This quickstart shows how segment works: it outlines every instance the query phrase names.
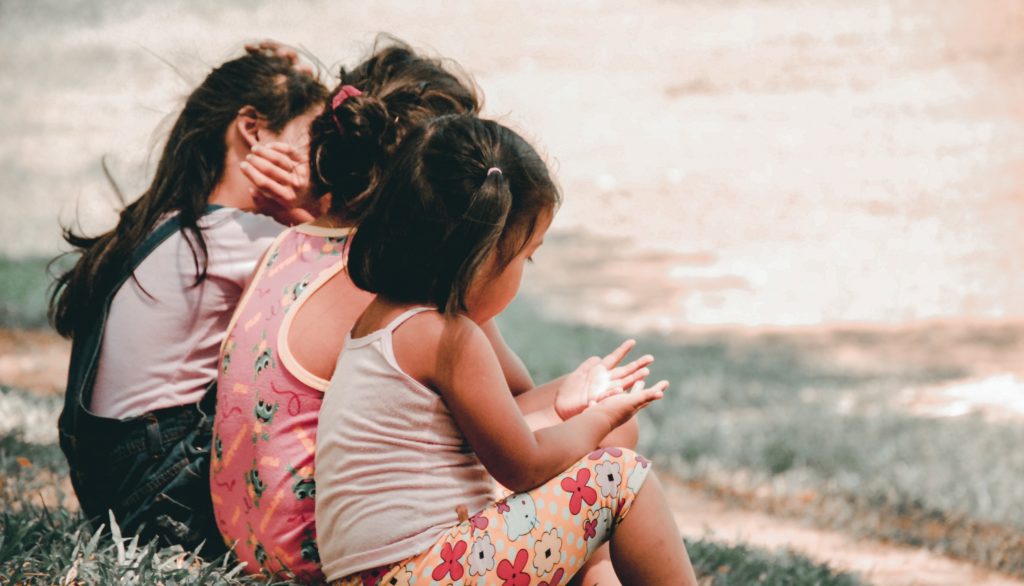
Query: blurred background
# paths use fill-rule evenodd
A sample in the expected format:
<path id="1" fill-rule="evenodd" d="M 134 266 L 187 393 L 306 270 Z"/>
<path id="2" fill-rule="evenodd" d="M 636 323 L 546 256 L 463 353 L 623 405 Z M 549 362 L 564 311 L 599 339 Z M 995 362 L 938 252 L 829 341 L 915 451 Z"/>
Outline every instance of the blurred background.
<path id="1" fill-rule="evenodd" d="M 321 64 L 324 79 L 367 54 L 378 32 L 389 32 L 419 48 L 452 59 L 473 75 L 486 97 L 486 114 L 518 129 L 546 154 L 564 190 L 564 204 L 503 328 L 539 381 L 560 374 L 631 335 L 656 356 L 655 375 L 672 381 L 670 397 L 644 415 L 642 447 L 677 478 L 679 520 L 689 537 L 707 534 L 771 549 L 784 545 L 876 584 L 1018 584 L 1024 570 L 1024 288 L 1024 3 L 1017 0 L 637 0 L 633 2 L 349 2 L 0 0 L 0 324 L 7 329 L 0 339 L 1 430 L 34 444 L 51 443 L 67 348 L 44 331 L 45 262 L 61 250 L 60 225 L 74 223 L 96 232 L 113 226 L 118 203 L 102 174 L 102 157 L 129 198 L 143 189 L 166 131 L 187 93 L 217 64 L 239 54 L 244 43 L 269 37 L 301 48 Z"/>

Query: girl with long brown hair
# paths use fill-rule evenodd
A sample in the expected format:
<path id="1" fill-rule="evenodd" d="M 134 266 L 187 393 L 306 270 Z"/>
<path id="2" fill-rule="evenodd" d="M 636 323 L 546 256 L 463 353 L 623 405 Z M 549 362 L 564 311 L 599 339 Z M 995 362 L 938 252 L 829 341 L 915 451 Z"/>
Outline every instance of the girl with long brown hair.
<path id="1" fill-rule="evenodd" d="M 213 521 L 208 486 L 209 455 L 218 351 L 230 316 L 261 254 L 284 227 L 270 218 L 254 214 L 253 185 L 239 169 L 239 162 L 271 141 L 285 141 L 304 149 L 310 120 L 321 111 L 327 90 L 308 72 L 296 67 L 294 55 L 273 44 L 262 44 L 214 69 L 188 97 L 169 134 L 151 183 L 140 197 L 121 211 L 117 227 L 96 237 L 65 230 L 65 238 L 80 255 L 75 266 L 58 277 L 49 312 L 56 331 L 72 339 L 72 355 L 64 408 L 60 420 L 60 442 L 70 464 L 72 482 L 84 513 L 93 521 L 106 522 L 109 509 L 124 532 L 196 549 L 204 541 L 203 554 L 212 555 L 225 551 Z"/>

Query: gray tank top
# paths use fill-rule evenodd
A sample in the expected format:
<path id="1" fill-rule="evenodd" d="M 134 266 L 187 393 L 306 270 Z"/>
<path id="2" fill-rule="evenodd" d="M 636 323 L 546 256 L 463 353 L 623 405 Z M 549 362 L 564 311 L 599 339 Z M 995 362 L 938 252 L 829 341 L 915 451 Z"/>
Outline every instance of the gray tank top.
<path id="1" fill-rule="evenodd" d="M 320 410 L 316 456 L 316 521 L 319 549 L 325 575 L 331 581 L 356 572 L 398 562 L 425 551 L 443 533 L 459 523 L 456 508 L 463 505 L 471 515 L 487 507 L 493 499 L 494 482 L 465 440 L 441 397 L 399 369 L 394 355 L 391 336 L 395 329 L 415 314 L 432 308 L 414 308 L 397 317 L 387 327 L 356 339 L 348 337 Z"/>

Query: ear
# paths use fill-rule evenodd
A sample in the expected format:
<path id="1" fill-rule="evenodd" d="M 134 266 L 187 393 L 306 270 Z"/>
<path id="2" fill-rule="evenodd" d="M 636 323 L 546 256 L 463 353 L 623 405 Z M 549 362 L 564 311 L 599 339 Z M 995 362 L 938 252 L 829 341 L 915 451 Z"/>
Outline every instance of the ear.
<path id="1" fill-rule="evenodd" d="M 260 132 L 264 129 L 265 123 L 265 118 L 253 107 L 247 105 L 240 109 L 236 117 L 234 122 L 236 130 L 250 149 L 259 142 L 260 136 Z"/>

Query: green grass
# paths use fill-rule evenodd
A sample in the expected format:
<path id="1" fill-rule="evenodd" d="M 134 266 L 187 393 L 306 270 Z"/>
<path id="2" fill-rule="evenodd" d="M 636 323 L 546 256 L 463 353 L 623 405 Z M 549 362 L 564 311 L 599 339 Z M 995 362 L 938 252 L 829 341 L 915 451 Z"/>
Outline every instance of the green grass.
<path id="1" fill-rule="evenodd" d="M 48 289 L 52 280 L 47 273 L 47 264 L 50 258 L 32 257 L 19 259 L 0 256 L 0 328 L 41 328 L 47 325 L 46 319 L 48 298 Z M 64 257 L 54 264 L 53 270 L 59 272 L 70 267 L 70 257 Z"/>
<path id="2" fill-rule="evenodd" d="M 1024 467 L 1024 426 L 988 423 L 977 417 L 927 420 L 885 407 L 887 396 L 901 389 L 959 379 L 972 373 L 971 361 L 959 357 L 963 348 L 1011 352 L 1024 338 L 1020 327 L 992 327 L 956 330 L 927 327 L 888 332 L 842 331 L 750 334 L 734 332 L 642 336 L 639 351 L 655 354 L 654 377 L 670 379 L 672 387 L 664 400 L 642 413 L 641 450 L 679 476 L 697 481 L 722 495 L 738 497 L 754 505 L 810 518 L 820 524 L 853 532 L 931 548 L 1024 576 L 1024 549 L 1018 545 L 1024 530 L 1024 484 L 1018 482 Z M 564 374 L 589 355 L 604 354 L 624 338 L 615 331 L 548 320 L 529 299 L 515 302 L 500 319 L 504 335 L 540 381 Z M 1 326 L 33 327 L 44 323 L 46 278 L 43 259 L 17 260 L 0 260 Z M 0 440 L 0 471 L 9 475 L 18 465 L 1 454 L 16 454 L 58 466 L 59 454 L 9 437 Z M 837 348 L 853 351 L 858 360 L 839 359 Z M 755 503 L 748 496 L 769 494 Z"/>
<path id="3" fill-rule="evenodd" d="M 262 580 L 242 575 L 240 566 L 225 558 L 210 563 L 177 548 L 160 548 L 121 536 L 115 525 L 113 533 L 105 527 L 94 531 L 78 516 L 61 509 L 48 509 L 36 506 L 24 506 L 0 513 L 0 582 L 11 584 L 51 584 L 61 579 L 76 578 L 79 584 L 217 584 L 230 585 L 267 584 Z M 744 586 L 755 584 L 806 586 L 856 586 L 864 583 L 855 576 L 837 571 L 789 551 L 772 552 L 743 545 L 732 546 L 705 539 L 687 542 L 687 547 L 698 575 L 705 586 Z M 292 584 L 278 581 L 274 584 Z"/>
<path id="4" fill-rule="evenodd" d="M 11 584 L 51 584 L 61 579 L 78 579 L 77 584 L 133 584 L 146 585 L 169 584 L 267 584 L 262 580 L 242 575 L 240 566 L 227 558 L 208 562 L 178 548 L 158 548 L 151 544 L 139 544 L 137 539 L 122 538 L 114 523 L 112 533 L 106 526 L 94 531 L 79 516 L 62 509 L 52 509 L 24 504 L 0 513 L 0 582 Z M 743 545 L 734 546 L 703 539 L 686 543 L 698 575 L 706 586 L 743 586 L 754 584 L 809 586 L 856 586 L 863 583 L 855 576 L 837 571 L 789 551 L 772 552 Z M 274 584 L 292 584 L 278 581 Z"/>
<path id="5" fill-rule="evenodd" d="M 151 544 L 140 544 L 136 538 L 124 538 L 115 524 L 93 530 L 78 515 L 59 508 L 47 508 L 23 502 L 4 511 L 0 516 L 0 582 L 10 584 L 51 584 L 61 581 L 80 584 L 253 584 L 255 580 L 239 578 L 241 568 L 225 559 L 209 562 L 202 561 L 193 553 L 174 548 L 158 548 Z"/>
<path id="6" fill-rule="evenodd" d="M 34 496 L 46 484 L 68 473 L 58 446 L 27 443 L 13 435 L 0 436 L 0 498 L 3 508 L 0 518 L 0 584 L 49 584 L 73 578 L 76 584 L 214 584 L 231 585 L 266 584 L 262 580 L 242 575 L 238 564 L 227 558 L 205 561 L 179 548 L 161 548 L 122 536 L 115 522 L 94 530 L 80 515 L 63 508 L 42 506 Z M 708 580 L 702 584 L 720 586 L 748 584 L 854 586 L 862 583 L 858 579 L 788 551 L 771 552 L 743 545 L 734 546 L 703 539 L 686 542 L 698 574 Z"/>
<path id="7" fill-rule="evenodd" d="M 728 546 L 708 540 L 687 541 L 687 548 L 698 576 L 711 578 L 713 586 L 745 586 L 757 584 L 776 586 L 828 585 L 833 586 L 856 586 L 864 583 L 853 575 L 836 572 L 827 565 L 815 563 L 791 551 L 785 550 L 772 552 L 743 545 Z"/>
<path id="8" fill-rule="evenodd" d="M 1024 468 L 1024 426 L 992 423 L 975 416 L 941 419 L 917 417 L 887 406 L 888 396 L 902 389 L 956 380 L 972 373 L 971 359 L 984 349 L 996 357 L 1007 348 L 1019 347 L 1024 334 L 1020 327 L 998 326 L 957 329 L 926 326 L 898 331 L 853 331 L 768 333 L 716 332 L 641 337 L 637 353 L 654 353 L 653 379 L 667 378 L 672 385 L 665 398 L 642 413 L 641 451 L 663 463 L 676 474 L 753 505 L 814 519 L 818 524 L 933 549 L 1024 576 L 1024 485 L 1019 481 Z M 605 354 L 625 337 L 614 331 L 544 319 L 529 299 L 516 301 L 499 320 L 506 339 L 530 367 L 539 382 L 573 370 L 587 356 Z"/>

